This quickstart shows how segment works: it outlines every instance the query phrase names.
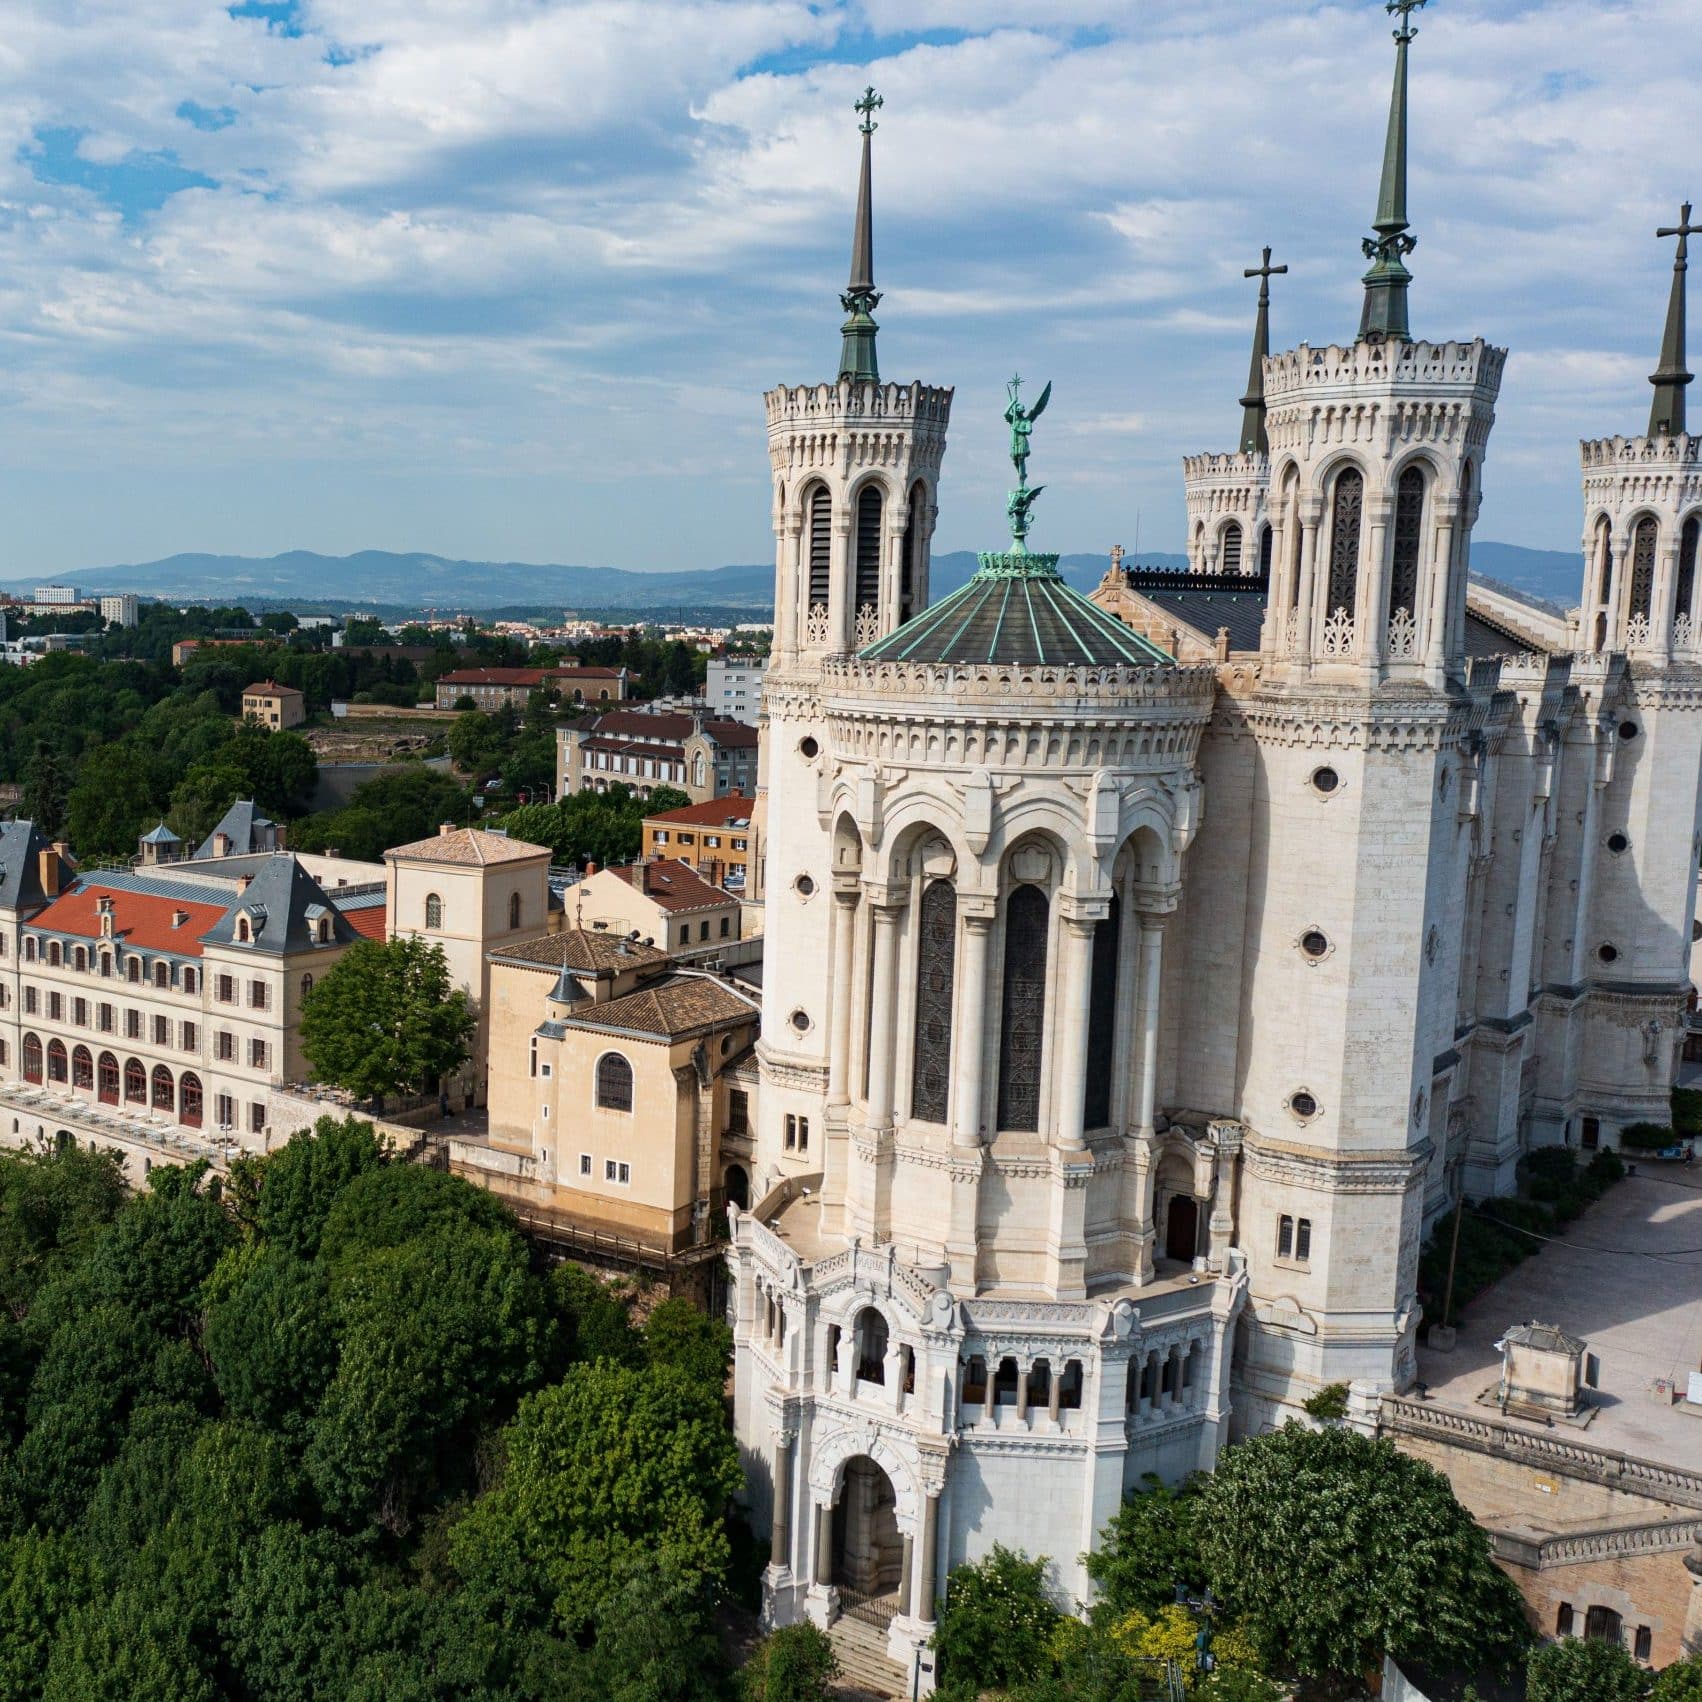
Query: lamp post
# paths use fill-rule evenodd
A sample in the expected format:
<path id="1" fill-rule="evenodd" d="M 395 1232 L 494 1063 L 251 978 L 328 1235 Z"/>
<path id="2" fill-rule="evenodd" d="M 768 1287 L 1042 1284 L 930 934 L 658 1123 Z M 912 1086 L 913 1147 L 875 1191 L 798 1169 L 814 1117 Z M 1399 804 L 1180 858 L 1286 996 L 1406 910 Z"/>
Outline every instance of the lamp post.
<path id="1" fill-rule="evenodd" d="M 1174 1586 L 1176 1604 L 1186 1608 L 1200 1622 L 1196 1637 L 1194 1665 L 1196 1673 L 1202 1675 L 1214 1670 L 1217 1661 L 1211 1651 L 1213 1635 L 1213 1615 L 1217 1605 L 1209 1588 L 1200 1596 L 1193 1596 L 1183 1584 Z"/>

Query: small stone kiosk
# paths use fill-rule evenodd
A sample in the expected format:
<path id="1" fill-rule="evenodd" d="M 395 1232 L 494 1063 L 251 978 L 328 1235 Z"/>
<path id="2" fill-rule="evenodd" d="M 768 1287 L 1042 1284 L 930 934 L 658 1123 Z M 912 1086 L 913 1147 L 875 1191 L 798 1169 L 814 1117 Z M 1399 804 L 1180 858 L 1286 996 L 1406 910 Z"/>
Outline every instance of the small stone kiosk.
<path id="1" fill-rule="evenodd" d="M 1502 1373 L 1494 1400 L 1502 1409 L 1522 1416 L 1577 1419 L 1585 1412 L 1583 1390 L 1591 1380 L 1587 1364 L 1587 1344 L 1552 1325 L 1532 1321 L 1509 1330 L 1497 1345 L 1502 1353 Z"/>

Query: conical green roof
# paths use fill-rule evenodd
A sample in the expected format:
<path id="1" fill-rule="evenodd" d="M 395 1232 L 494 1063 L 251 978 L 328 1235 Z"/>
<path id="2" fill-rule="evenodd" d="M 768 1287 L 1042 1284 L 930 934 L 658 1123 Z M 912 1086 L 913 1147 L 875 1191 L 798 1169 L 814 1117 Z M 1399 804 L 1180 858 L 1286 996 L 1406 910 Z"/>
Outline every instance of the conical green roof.
<path id="1" fill-rule="evenodd" d="M 1144 666 L 1173 663 L 1173 657 L 1069 586 L 1057 571 L 1057 555 L 1022 552 L 979 555 L 979 569 L 968 583 L 860 653 L 865 660 L 967 665 L 1002 664 L 1025 666 Z"/>

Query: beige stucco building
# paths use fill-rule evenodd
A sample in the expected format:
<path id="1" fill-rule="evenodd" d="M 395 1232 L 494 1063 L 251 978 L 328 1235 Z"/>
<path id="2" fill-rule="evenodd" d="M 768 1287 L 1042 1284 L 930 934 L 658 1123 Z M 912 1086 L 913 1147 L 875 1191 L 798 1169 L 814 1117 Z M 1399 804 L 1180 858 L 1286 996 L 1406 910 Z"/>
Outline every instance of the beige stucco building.
<path id="1" fill-rule="evenodd" d="M 741 906 L 739 896 L 707 881 L 686 863 L 672 857 L 646 857 L 635 863 L 594 870 L 567 892 L 563 903 L 578 925 L 593 926 L 620 934 L 632 934 L 644 942 L 675 953 L 741 939 Z"/>
<path id="2" fill-rule="evenodd" d="M 304 723 L 306 719 L 304 694 L 294 688 L 269 679 L 245 686 L 242 696 L 242 712 L 244 717 L 274 731 L 290 729 Z"/>

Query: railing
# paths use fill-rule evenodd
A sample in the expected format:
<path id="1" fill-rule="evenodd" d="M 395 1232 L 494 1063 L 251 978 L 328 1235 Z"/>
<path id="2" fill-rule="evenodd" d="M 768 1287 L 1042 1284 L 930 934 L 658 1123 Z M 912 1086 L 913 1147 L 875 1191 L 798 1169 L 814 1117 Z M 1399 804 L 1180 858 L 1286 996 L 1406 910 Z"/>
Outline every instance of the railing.
<path id="1" fill-rule="evenodd" d="M 841 1616 L 873 1627 L 884 1632 L 901 1610 L 898 1591 L 881 1594 L 865 1594 L 842 1585 L 838 1587 Z"/>
<path id="2" fill-rule="evenodd" d="M 1534 1569 L 1676 1551 L 1687 1551 L 1702 1539 L 1702 1519 L 1678 1519 L 1623 1526 L 1603 1527 L 1539 1537 L 1490 1530 L 1490 1544 L 1496 1558 Z"/>
<path id="3" fill-rule="evenodd" d="M 1640 1459 L 1543 1434 L 1527 1431 L 1505 1423 L 1399 1397 L 1385 1396 L 1381 1405 L 1380 1428 L 1384 1431 L 1466 1448 L 1640 1495 L 1685 1506 L 1702 1508 L 1702 1472 Z"/>

